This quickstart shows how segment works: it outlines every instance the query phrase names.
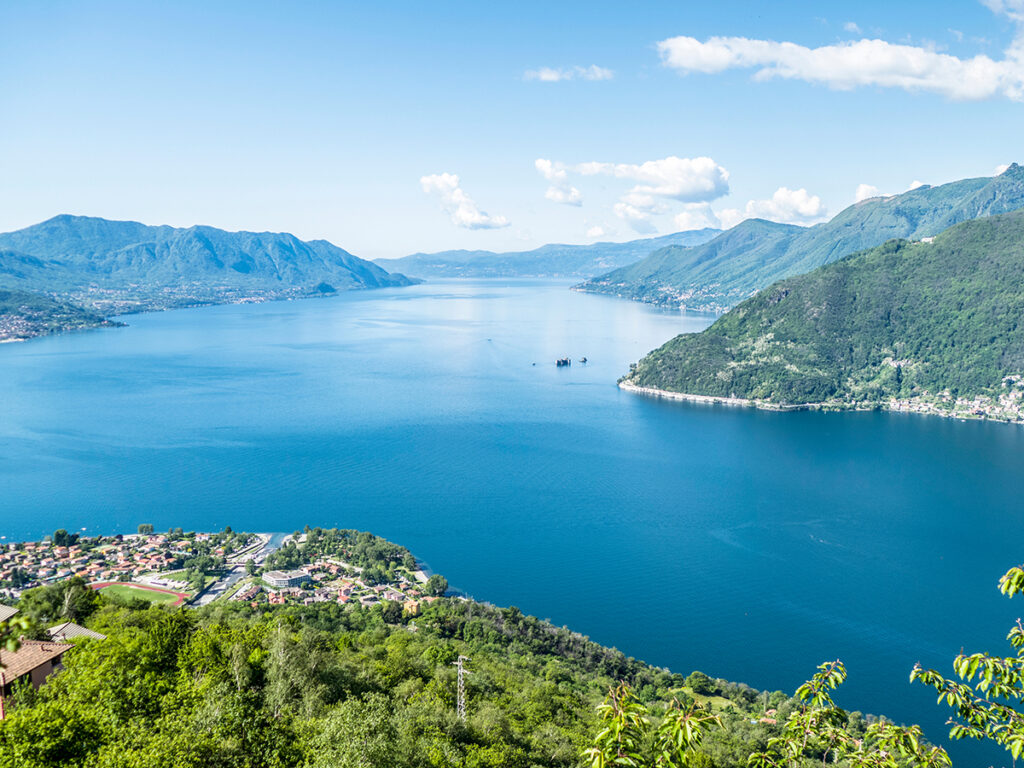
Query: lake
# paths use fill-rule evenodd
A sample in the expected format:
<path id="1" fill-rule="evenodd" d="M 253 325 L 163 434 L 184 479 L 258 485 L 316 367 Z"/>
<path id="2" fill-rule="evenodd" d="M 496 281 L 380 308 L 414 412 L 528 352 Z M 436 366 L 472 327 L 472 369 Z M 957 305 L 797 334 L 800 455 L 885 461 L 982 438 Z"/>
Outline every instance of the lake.
<path id="1" fill-rule="evenodd" d="M 1021 559 L 1024 434 L 1019 427 L 885 413 L 782 413 L 654 400 L 623 393 L 614 384 L 632 362 L 677 333 L 705 328 L 711 317 L 668 312 L 628 301 L 570 292 L 566 283 L 543 281 L 451 281 L 305 301 L 213 307 L 127 317 L 130 326 L 0 346 L 0 533 L 9 540 L 40 538 L 60 527 L 106 533 L 132 531 L 143 521 L 165 528 L 288 531 L 308 524 L 366 529 L 406 545 L 466 594 L 553 620 L 654 664 L 791 692 L 823 661 L 841 657 L 851 676 L 837 698 L 845 706 L 922 724 L 932 740 L 943 741 L 948 710 L 907 677 L 916 660 L 951 674 L 951 659 L 960 649 L 1008 652 L 1004 636 L 1021 610 L 996 592 L 997 577 Z M 953 750 L 959 764 L 1009 764 L 1002 751 L 961 744 Z M 564 354 L 575 360 L 569 369 L 553 365 Z"/>

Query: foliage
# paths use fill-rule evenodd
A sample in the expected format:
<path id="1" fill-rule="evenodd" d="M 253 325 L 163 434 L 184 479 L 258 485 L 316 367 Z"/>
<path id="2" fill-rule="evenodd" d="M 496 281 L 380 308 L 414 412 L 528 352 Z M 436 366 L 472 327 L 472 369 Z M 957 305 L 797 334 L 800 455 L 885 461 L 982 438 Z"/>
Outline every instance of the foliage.
<path id="1" fill-rule="evenodd" d="M 53 584 L 28 590 L 23 594 L 19 606 L 20 611 L 27 617 L 41 627 L 47 626 L 64 621 L 82 622 L 99 609 L 101 602 L 99 594 L 94 590 L 80 577 L 73 577 Z"/>
<path id="2" fill-rule="evenodd" d="M 778 768 L 801 765 L 808 757 L 822 764 L 844 762 L 854 768 L 898 768 L 902 766 L 926 768 L 943 768 L 952 764 L 944 750 L 925 744 L 919 726 L 901 727 L 881 720 L 869 725 L 863 735 L 851 732 L 849 715 L 835 705 L 830 693 L 846 680 L 846 670 L 842 663 L 837 660 L 819 665 L 817 673 L 797 690 L 796 697 L 801 705 L 789 718 L 778 737 L 769 739 L 766 750 L 752 754 L 749 759 L 751 768 Z"/>
<path id="3" fill-rule="evenodd" d="M 1024 714 L 1013 707 L 1024 699 L 1024 625 L 1019 618 L 1006 637 L 1017 653 L 1013 656 L 1003 657 L 993 656 L 987 653 L 959 654 L 952 664 L 957 679 L 946 678 L 936 671 L 916 665 L 911 674 L 911 681 L 918 681 L 935 689 L 938 693 L 938 703 L 945 703 L 954 709 L 958 720 L 953 722 L 949 737 L 956 740 L 967 738 L 992 740 L 1007 749 L 1015 761 L 1024 753 Z M 1010 598 L 1024 591 L 1024 567 L 1013 567 L 999 581 L 999 590 Z"/>
<path id="4" fill-rule="evenodd" d="M 307 530 L 305 540 L 300 545 L 294 538 L 285 545 L 268 556 L 264 565 L 264 571 L 277 569 L 290 570 L 322 557 L 334 557 L 356 566 L 377 573 L 364 573 L 370 583 L 379 583 L 389 580 L 387 574 L 398 567 L 407 568 L 415 565 L 415 559 L 406 547 L 390 542 L 369 532 L 346 529 L 325 529 L 317 527 Z"/>
<path id="5" fill-rule="evenodd" d="M 592 734 L 602 729 L 594 708 L 622 680 L 638 693 L 650 713 L 651 741 L 674 765 L 696 745 L 695 729 L 705 722 L 680 689 L 684 678 L 649 666 L 513 609 L 497 609 L 465 601 L 441 599 L 425 610 L 414 629 L 385 624 L 381 607 L 323 605 L 256 608 L 234 603 L 187 611 L 156 606 L 134 609 L 109 604 L 88 618 L 88 626 L 108 636 L 104 641 L 83 640 L 65 656 L 65 668 L 34 696 L 11 703 L 10 716 L 0 724 L 0 768 L 70 768 L 126 766 L 132 768 L 388 766 L 392 768 L 577 766 Z M 771 725 L 750 726 L 750 703 L 737 686 L 735 707 L 734 730 L 715 729 L 705 733 L 701 749 L 708 755 L 746 755 L 766 739 Z M 455 714 L 455 659 L 461 654 L 472 658 L 466 681 L 468 719 L 464 724 Z"/>
<path id="6" fill-rule="evenodd" d="M 742 397 L 784 404 L 817 403 L 875 403 L 891 397 L 912 397 L 949 391 L 953 397 L 1002 394 L 1004 377 L 1024 372 L 1024 327 L 1018 321 L 1024 310 L 1024 211 L 960 223 L 928 243 L 895 241 L 770 287 L 735 308 L 702 333 L 679 336 L 644 358 L 627 379 L 637 385 L 693 394 Z"/>
<path id="7" fill-rule="evenodd" d="M 626 684 L 611 690 L 603 703 L 597 707 L 601 728 L 594 740 L 594 744 L 582 752 L 591 768 L 605 768 L 609 766 L 656 766 L 660 768 L 680 768 L 691 764 L 691 757 L 701 742 L 706 731 L 713 726 L 723 727 L 720 718 L 704 710 L 692 701 L 685 708 L 677 699 L 673 699 L 667 711 L 656 721 Z"/>

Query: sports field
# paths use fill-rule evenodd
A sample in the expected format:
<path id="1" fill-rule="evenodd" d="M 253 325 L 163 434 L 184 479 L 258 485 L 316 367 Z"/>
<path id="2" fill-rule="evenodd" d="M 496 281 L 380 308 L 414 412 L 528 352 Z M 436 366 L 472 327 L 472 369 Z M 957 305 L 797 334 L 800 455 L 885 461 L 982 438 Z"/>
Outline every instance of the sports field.
<path id="1" fill-rule="evenodd" d="M 92 585 L 92 589 L 97 589 L 104 594 L 125 599 L 138 598 L 152 602 L 179 605 L 189 596 L 185 593 L 166 590 L 144 585 L 122 582 L 107 582 Z"/>

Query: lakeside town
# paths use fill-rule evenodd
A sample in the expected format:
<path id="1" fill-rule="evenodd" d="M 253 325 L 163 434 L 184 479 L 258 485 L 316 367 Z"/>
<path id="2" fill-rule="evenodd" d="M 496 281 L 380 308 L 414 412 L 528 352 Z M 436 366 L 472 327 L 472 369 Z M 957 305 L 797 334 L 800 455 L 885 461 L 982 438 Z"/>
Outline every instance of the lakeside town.
<path id="1" fill-rule="evenodd" d="M 0 542 L 0 601 L 14 605 L 26 591 L 77 577 L 105 596 L 198 606 L 221 600 L 246 601 L 254 606 L 333 602 L 370 607 L 384 602 L 398 604 L 405 613 L 416 615 L 423 604 L 443 594 L 448 585 L 442 577 L 428 575 L 406 549 L 364 532 L 317 528 L 291 534 L 219 532 L 185 532 L 178 528 L 161 534 L 142 524 L 136 534 L 91 537 L 60 530 L 40 542 Z"/>

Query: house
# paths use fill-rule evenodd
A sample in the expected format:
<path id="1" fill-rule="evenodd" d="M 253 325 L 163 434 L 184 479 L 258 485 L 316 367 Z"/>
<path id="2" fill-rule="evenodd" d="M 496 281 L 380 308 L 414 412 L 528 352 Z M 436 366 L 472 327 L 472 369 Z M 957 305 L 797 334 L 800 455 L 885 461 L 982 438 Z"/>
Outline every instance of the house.
<path id="1" fill-rule="evenodd" d="M 14 652 L 0 649 L 0 664 L 3 668 L 0 672 L 4 683 L 0 688 L 0 695 L 9 695 L 15 682 L 27 680 L 37 689 L 42 686 L 48 676 L 61 668 L 61 661 L 63 654 L 75 646 L 67 643 L 23 640 L 18 651 Z"/>
<path id="2" fill-rule="evenodd" d="M 302 570 L 280 571 L 275 571 L 266 572 L 262 577 L 265 582 L 272 587 L 277 588 L 297 587 L 306 582 L 310 581 L 309 575 Z"/>
<path id="3" fill-rule="evenodd" d="M 78 637 L 87 637 L 100 640 L 105 640 L 107 636 L 71 622 L 66 622 L 49 628 L 47 631 L 51 639 L 56 642 L 65 642 Z"/>
<path id="4" fill-rule="evenodd" d="M 18 613 L 18 609 L 11 607 L 6 605 L 0 604 L 0 622 L 5 621 L 11 618 Z"/>

